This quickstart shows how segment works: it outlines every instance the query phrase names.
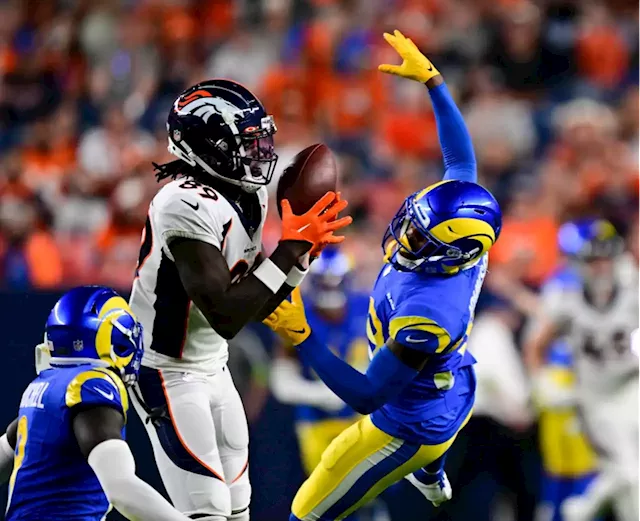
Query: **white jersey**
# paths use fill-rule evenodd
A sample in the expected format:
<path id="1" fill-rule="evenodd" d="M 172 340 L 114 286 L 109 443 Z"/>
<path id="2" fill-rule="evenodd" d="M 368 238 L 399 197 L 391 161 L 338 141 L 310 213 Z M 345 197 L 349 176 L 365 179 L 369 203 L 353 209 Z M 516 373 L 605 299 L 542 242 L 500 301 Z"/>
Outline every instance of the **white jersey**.
<path id="1" fill-rule="evenodd" d="M 145 351 L 143 361 L 145 367 L 212 374 L 226 364 L 228 356 L 228 342 L 212 328 L 203 314 L 189 298 L 182 284 L 168 244 L 175 238 L 188 238 L 206 242 L 220 249 L 229 267 L 234 283 L 249 272 L 261 250 L 262 230 L 267 212 L 267 190 L 263 187 L 255 195 L 261 207 L 261 216 L 254 229 L 250 228 L 238 206 L 212 187 L 200 184 L 188 178 L 180 178 L 169 183 L 158 192 L 151 203 L 143 236 L 138 266 L 131 293 L 130 306 L 143 325 Z"/>
<path id="2" fill-rule="evenodd" d="M 629 259 L 623 258 L 616 265 L 617 288 L 608 306 L 598 308 L 591 303 L 579 276 L 569 277 L 562 282 L 550 283 L 543 293 L 543 302 L 544 310 L 556 324 L 562 328 L 564 337 L 572 349 L 575 368 L 579 389 L 582 395 L 595 397 L 615 393 L 631 379 L 638 379 L 639 359 L 631 350 L 631 334 L 638 326 L 639 316 L 638 293 L 638 269 Z"/>

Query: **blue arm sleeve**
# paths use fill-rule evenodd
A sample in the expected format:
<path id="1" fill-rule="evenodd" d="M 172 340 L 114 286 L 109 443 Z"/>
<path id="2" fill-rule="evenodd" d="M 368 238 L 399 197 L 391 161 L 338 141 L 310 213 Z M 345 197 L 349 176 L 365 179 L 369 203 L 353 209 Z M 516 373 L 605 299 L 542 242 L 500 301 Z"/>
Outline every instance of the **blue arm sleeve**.
<path id="1" fill-rule="evenodd" d="M 456 180 L 477 182 L 477 167 L 475 155 L 468 130 L 461 114 L 444 83 L 429 90 L 435 114 L 439 139 L 444 160 L 445 170 L 444 180 Z"/>
<path id="2" fill-rule="evenodd" d="M 361 414 L 369 414 L 377 409 L 399 394 L 401 390 L 413 380 L 418 372 L 401 362 L 388 348 L 383 346 L 373 358 L 365 374 L 361 373 L 336 356 L 324 345 L 318 342 L 312 333 L 306 340 L 297 346 L 302 361 L 309 364 L 323 381 L 333 392 L 354 409 Z"/>

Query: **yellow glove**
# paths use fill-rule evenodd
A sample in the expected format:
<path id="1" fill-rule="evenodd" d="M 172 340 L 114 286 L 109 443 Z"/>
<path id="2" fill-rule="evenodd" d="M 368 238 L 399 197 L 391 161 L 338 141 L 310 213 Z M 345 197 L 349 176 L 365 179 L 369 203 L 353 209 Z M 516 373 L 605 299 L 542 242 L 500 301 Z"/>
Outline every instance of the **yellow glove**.
<path id="1" fill-rule="evenodd" d="M 383 35 L 385 39 L 398 53 L 403 60 L 401 65 L 382 64 L 377 69 L 382 72 L 399 76 L 423 83 L 440 74 L 428 58 L 424 56 L 412 41 L 411 39 L 407 38 L 399 31 L 395 30 L 393 35 L 386 33 Z"/>
<path id="2" fill-rule="evenodd" d="M 286 341 L 290 342 L 293 346 L 297 346 L 309 337 L 311 329 L 307 322 L 303 303 L 299 287 L 296 287 L 291 294 L 291 302 L 284 300 L 273 313 L 262 322 L 279 335 Z"/>

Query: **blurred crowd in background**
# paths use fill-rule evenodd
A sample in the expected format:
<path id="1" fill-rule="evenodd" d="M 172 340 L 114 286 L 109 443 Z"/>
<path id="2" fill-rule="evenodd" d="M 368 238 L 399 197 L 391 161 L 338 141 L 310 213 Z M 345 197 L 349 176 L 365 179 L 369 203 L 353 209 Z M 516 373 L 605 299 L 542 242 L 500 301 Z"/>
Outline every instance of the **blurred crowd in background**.
<path id="1" fill-rule="evenodd" d="M 441 178 L 442 162 L 429 97 L 420 85 L 379 74 L 376 65 L 396 59 L 381 37 L 384 31 L 400 27 L 438 66 L 459 103 L 473 135 L 482 180 L 502 202 L 506 223 L 491 264 L 511 265 L 508 272 L 535 287 L 556 265 L 555 229 L 562 220 L 582 214 L 605 213 L 625 233 L 635 234 L 638 185 L 638 5 L 635 1 L 548 0 L 126 0 L 8 0 L 0 3 L 0 287 L 12 290 L 67 287 L 91 281 L 129 290 L 148 202 L 158 188 L 150 164 L 167 160 L 165 122 L 169 106 L 185 87 L 210 77 L 230 77 L 253 89 L 276 118 L 280 172 L 297 151 L 314 142 L 326 141 L 339 157 L 346 197 L 356 221 L 346 246 L 359 258 L 359 283 L 366 289 L 380 264 L 379 241 L 386 225 L 406 195 Z M 272 248 L 280 233 L 277 215 L 267 228 L 266 247 Z"/>
<path id="2" fill-rule="evenodd" d="M 628 249 L 638 257 L 638 4 L 636 0 L 7 0 L 0 2 L 0 289 L 10 291 L 55 290 L 86 283 L 101 283 L 129 292 L 149 202 L 158 189 L 151 163 L 169 161 L 165 123 L 170 104 L 185 87 L 212 77 L 228 77 L 251 88 L 275 117 L 279 173 L 302 148 L 319 141 L 329 144 L 337 156 L 353 221 L 344 248 L 356 258 L 356 286 L 367 292 L 382 262 L 380 239 L 404 197 L 442 178 L 442 161 L 430 99 L 423 85 L 377 73 L 378 63 L 395 63 L 396 55 L 382 39 L 382 32 L 400 28 L 435 62 L 457 100 L 472 134 L 482 181 L 502 203 L 505 228 L 491 255 L 491 269 L 470 349 L 477 351 L 485 381 L 500 380 L 502 401 L 491 393 L 496 389 L 479 386 L 476 414 L 489 416 L 490 429 L 468 426 L 451 459 L 459 468 L 469 450 L 476 450 L 478 469 L 496 474 L 520 499 L 518 519 L 532 519 L 537 466 L 523 461 L 536 456 L 528 391 L 516 347 L 523 317 L 537 306 L 536 291 L 560 263 L 555 232 L 562 221 L 581 216 L 606 216 L 627 239 Z M 269 339 L 247 329 L 232 343 L 230 365 L 252 423 L 257 422 L 268 399 Z M 280 222 L 274 211 L 265 227 L 265 248 L 273 249 L 280 235 Z M 485 519 L 476 504 L 459 519 Z M 481 487 L 476 498 L 491 493 Z"/>

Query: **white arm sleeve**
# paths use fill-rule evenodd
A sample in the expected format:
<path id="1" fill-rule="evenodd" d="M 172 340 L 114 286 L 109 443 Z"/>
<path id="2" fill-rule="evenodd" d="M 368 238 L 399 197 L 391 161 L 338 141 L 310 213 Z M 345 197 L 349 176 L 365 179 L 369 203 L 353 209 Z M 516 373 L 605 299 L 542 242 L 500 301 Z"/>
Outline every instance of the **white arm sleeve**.
<path id="1" fill-rule="evenodd" d="M 110 503 L 123 515 L 131 521 L 189 521 L 188 517 L 180 513 L 155 490 L 135 475 L 135 462 L 129 447 L 124 440 L 111 439 L 98 444 L 89 454 L 88 462 L 94 471 Z"/>
<path id="2" fill-rule="evenodd" d="M 14 457 L 14 451 L 11 447 L 8 441 L 6 432 L 0 439 L 0 484 L 2 484 L 9 480 L 11 474 L 13 469 Z"/>
<path id="3" fill-rule="evenodd" d="M 323 383 L 306 380 L 300 373 L 299 365 L 293 360 L 285 358 L 276 358 L 272 365 L 270 377 L 270 388 L 274 395 L 280 402 L 295 405 L 309 405 L 329 411 L 338 411 L 344 407 L 345 403 L 338 397 Z"/>

